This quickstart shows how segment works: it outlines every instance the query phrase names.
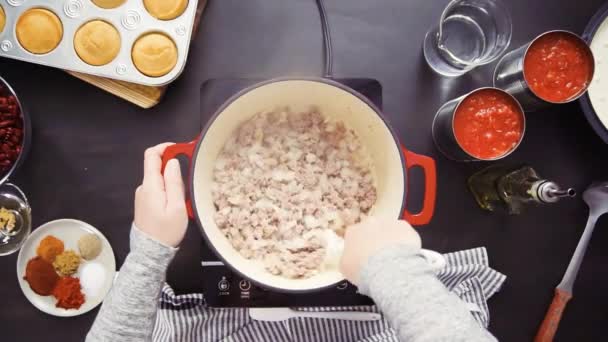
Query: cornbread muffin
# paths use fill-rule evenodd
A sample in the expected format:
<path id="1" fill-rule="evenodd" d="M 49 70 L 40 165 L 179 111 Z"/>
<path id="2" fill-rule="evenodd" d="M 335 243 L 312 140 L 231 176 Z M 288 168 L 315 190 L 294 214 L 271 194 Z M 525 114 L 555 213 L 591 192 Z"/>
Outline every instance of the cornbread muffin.
<path id="1" fill-rule="evenodd" d="M 5 13 L 1 5 L 0 7 L 0 34 L 3 30 L 5 25 L 6 19 Z"/>
<path id="2" fill-rule="evenodd" d="M 74 37 L 74 48 L 79 57 L 86 63 L 94 66 L 98 66 L 108 64 L 118 55 L 121 45 L 121 39 L 119 33 L 115 27 L 105 21 L 99 20 L 94 20 L 86 23 L 78 29 Z"/>
<path id="3" fill-rule="evenodd" d="M 132 48 L 132 59 L 135 66 L 141 73 L 151 77 L 159 77 L 167 74 L 174 68 L 177 63 L 177 58 L 178 54 L 176 45 L 171 38 L 161 33 L 148 33 L 137 39 Z"/>
<path id="4" fill-rule="evenodd" d="M 63 35 L 63 27 L 61 22 L 57 15 L 47 9 L 37 8 L 26 10 L 19 18 L 16 25 L 16 32 L 17 38 L 21 46 L 26 50 L 35 54 L 45 54 L 51 52 L 58 46 L 62 39 Z"/>
<path id="5" fill-rule="evenodd" d="M 100 8 L 109 9 L 115 8 L 120 6 L 126 2 L 126 0 L 92 0 L 92 2 Z"/>
<path id="6" fill-rule="evenodd" d="M 188 0 L 144 0 L 144 5 L 148 12 L 154 17 L 161 20 L 172 20 L 180 16 L 185 10 L 188 4 Z"/>

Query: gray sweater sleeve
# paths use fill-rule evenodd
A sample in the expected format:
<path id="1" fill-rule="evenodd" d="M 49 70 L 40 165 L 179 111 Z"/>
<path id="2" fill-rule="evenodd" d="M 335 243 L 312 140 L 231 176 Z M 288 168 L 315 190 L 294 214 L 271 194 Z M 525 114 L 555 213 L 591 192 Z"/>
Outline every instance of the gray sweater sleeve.
<path id="1" fill-rule="evenodd" d="M 361 272 L 359 290 L 363 294 L 370 296 L 378 306 L 390 323 L 396 330 L 401 341 L 448 341 L 452 342 L 463 341 L 497 341 L 492 335 L 474 320 L 464 303 L 455 295 L 449 292 L 437 278 L 423 257 L 418 254 L 416 250 L 407 246 L 401 245 L 386 249 L 371 257 L 364 266 Z"/>
<path id="2" fill-rule="evenodd" d="M 87 336 L 86 341 L 91 342 L 110 341 L 114 342 L 127 341 L 151 341 L 160 293 L 165 280 L 166 271 L 175 254 L 177 249 L 163 245 L 149 237 L 133 226 L 130 234 L 131 252 L 127 257 L 119 273 L 117 280 L 105 300 L 92 327 Z"/>
<path id="3" fill-rule="evenodd" d="M 494 337 L 475 321 L 459 298 L 449 292 L 435 276 L 423 258 L 414 250 L 404 246 L 397 246 L 385 250 L 371 257 L 363 268 L 361 274 L 360 292 L 373 298 L 403 341 L 495 341 Z M 106 298 L 94 323 L 86 338 L 86 342 L 113 341 L 151 341 L 158 305 L 158 300 L 165 278 L 166 270 L 178 250 L 158 243 L 134 227 L 131 232 L 131 252 L 127 257 L 112 289 Z"/>

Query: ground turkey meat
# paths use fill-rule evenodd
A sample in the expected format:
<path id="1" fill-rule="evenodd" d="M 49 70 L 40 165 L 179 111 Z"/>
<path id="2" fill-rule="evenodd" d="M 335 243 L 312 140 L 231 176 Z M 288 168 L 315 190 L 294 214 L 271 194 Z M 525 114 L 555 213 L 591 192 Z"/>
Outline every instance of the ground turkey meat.
<path id="1" fill-rule="evenodd" d="M 370 210 L 376 200 L 376 189 L 370 166 L 370 158 L 356 135 L 341 122 L 330 122 L 315 109 L 300 113 L 293 113 L 287 108 L 258 114 L 240 126 L 226 143 L 215 164 L 213 177 L 212 196 L 217 210 L 214 217 L 216 223 L 235 248 L 247 259 L 260 260 L 269 272 L 289 278 L 306 278 L 318 273 L 325 256 L 325 230 L 330 229 L 342 236 L 346 227 L 360 221 Z"/>

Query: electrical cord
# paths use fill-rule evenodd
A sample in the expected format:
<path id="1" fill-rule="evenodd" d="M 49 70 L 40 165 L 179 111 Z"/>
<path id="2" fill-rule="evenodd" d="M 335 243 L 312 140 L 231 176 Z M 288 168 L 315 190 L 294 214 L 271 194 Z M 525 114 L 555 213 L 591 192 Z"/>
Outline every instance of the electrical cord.
<path id="1" fill-rule="evenodd" d="M 315 0 L 319 11 L 321 22 L 324 44 L 324 58 L 325 62 L 324 71 L 324 77 L 332 78 L 333 72 L 333 58 L 332 45 L 328 19 L 327 13 L 324 5 L 323 0 Z"/>

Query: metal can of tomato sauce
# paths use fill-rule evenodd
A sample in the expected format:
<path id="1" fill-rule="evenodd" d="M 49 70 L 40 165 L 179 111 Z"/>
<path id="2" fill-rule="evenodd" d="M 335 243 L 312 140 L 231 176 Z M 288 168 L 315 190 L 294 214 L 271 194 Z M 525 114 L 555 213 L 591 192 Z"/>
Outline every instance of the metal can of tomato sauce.
<path id="1" fill-rule="evenodd" d="M 571 102 L 577 99 L 585 93 L 589 86 L 593 77 L 595 65 L 593 54 L 588 44 L 580 37 L 572 32 L 560 30 L 546 32 L 538 36 L 528 43 L 504 55 L 497 65 L 494 74 L 494 86 L 510 93 L 519 101 L 525 111 L 534 111 L 552 104 L 559 104 Z"/>
<path id="2" fill-rule="evenodd" d="M 504 158 L 511 154 L 520 144 L 523 139 L 526 127 L 524 111 L 518 101 L 511 95 L 505 91 L 497 88 L 488 87 L 477 89 L 458 98 L 446 102 L 437 112 L 432 125 L 432 134 L 436 147 L 449 159 L 456 161 L 492 161 Z"/>

